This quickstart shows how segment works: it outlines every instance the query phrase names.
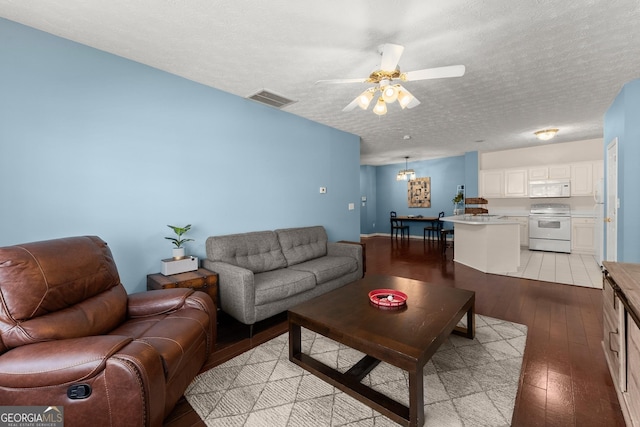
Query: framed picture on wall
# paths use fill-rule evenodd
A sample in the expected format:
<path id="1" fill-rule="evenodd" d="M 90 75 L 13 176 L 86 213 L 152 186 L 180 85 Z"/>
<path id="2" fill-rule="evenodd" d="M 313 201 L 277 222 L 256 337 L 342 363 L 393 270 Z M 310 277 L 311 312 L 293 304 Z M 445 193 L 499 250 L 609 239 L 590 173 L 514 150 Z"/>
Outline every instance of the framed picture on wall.
<path id="1" fill-rule="evenodd" d="M 430 177 L 424 177 L 422 178 L 417 178 L 408 182 L 408 208 L 431 208 L 431 188 Z"/>

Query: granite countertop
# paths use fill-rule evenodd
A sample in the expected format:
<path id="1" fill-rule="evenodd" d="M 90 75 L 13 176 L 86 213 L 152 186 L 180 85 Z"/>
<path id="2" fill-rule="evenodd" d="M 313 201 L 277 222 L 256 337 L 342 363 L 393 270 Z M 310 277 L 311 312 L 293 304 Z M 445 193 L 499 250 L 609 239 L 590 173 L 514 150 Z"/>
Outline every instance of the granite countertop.
<path id="1" fill-rule="evenodd" d="M 515 224 L 519 224 L 519 222 L 514 220 L 510 220 L 504 219 L 503 215 L 484 215 L 486 214 L 474 215 L 467 214 L 465 215 L 461 215 L 445 217 L 441 218 L 441 221 L 448 222 L 465 224 L 476 225 L 496 225 Z"/>

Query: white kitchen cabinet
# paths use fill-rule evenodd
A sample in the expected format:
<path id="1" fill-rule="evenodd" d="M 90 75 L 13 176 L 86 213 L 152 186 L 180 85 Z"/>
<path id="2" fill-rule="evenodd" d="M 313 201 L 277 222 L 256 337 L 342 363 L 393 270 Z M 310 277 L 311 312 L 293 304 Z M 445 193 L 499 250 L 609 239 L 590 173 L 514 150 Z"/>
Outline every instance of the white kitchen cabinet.
<path id="1" fill-rule="evenodd" d="M 558 164 L 556 165 L 544 166 L 530 167 L 528 170 L 529 180 L 533 181 L 538 180 L 544 180 L 548 179 L 552 180 L 563 179 L 571 179 L 571 164 Z"/>
<path id="2" fill-rule="evenodd" d="M 479 195 L 484 198 L 499 198 L 503 197 L 504 175 L 504 170 L 482 170 L 480 173 Z"/>
<path id="3" fill-rule="evenodd" d="M 575 163 L 571 165 L 571 196 L 589 196 L 593 195 L 594 184 L 593 183 L 593 162 L 583 162 L 579 163 Z"/>
<path id="4" fill-rule="evenodd" d="M 559 164 L 557 165 L 553 165 L 549 166 L 548 174 L 548 178 L 553 180 L 556 179 L 571 179 L 571 164 Z"/>
<path id="5" fill-rule="evenodd" d="M 527 197 L 528 193 L 528 173 L 527 169 L 508 169 L 504 171 L 504 197 Z"/>
<path id="6" fill-rule="evenodd" d="M 580 218 L 572 217 L 571 224 L 572 224 L 571 247 L 572 252 L 586 254 L 595 254 L 595 220 L 592 218 Z"/>
<path id="7" fill-rule="evenodd" d="M 593 179 L 594 193 L 595 195 L 596 186 L 600 180 L 604 178 L 604 162 L 602 161 L 595 161 L 597 162 L 593 162 Z"/>
<path id="8" fill-rule="evenodd" d="M 507 216 L 506 219 L 519 222 L 520 228 L 520 247 L 528 247 L 529 241 L 529 216 Z"/>
<path id="9" fill-rule="evenodd" d="M 538 180 L 543 180 L 548 179 L 548 167 L 536 167 L 534 168 L 529 168 L 528 172 L 529 180 L 533 181 Z"/>

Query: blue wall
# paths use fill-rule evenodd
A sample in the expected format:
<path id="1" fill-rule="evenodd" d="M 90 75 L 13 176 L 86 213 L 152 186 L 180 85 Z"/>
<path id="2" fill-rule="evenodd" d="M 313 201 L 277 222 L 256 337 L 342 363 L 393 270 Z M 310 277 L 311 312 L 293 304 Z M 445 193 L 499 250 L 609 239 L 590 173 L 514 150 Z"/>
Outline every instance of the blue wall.
<path id="1" fill-rule="evenodd" d="M 408 181 L 396 181 L 396 175 L 399 170 L 405 168 L 405 163 L 380 166 L 375 167 L 375 176 L 370 176 L 374 173 L 367 167 L 361 167 L 361 180 L 364 173 L 369 181 L 375 181 L 376 204 L 375 209 L 375 218 L 369 217 L 368 227 L 363 227 L 363 234 L 378 233 L 389 233 L 389 211 L 396 211 L 398 215 L 411 215 L 438 216 L 439 211 L 444 211 L 446 215 L 452 215 L 454 206 L 451 200 L 457 193 L 457 185 L 466 185 L 466 156 L 451 157 L 412 162 L 408 162 L 408 167 L 414 169 L 417 177 L 430 177 L 432 190 L 431 199 L 431 208 L 408 208 L 407 197 Z M 424 224 L 410 223 L 410 234 L 422 236 Z M 474 172 L 477 192 L 477 166 Z"/>
<path id="2" fill-rule="evenodd" d="M 640 188 L 638 184 L 640 180 L 640 170 L 637 165 L 640 158 L 640 122 L 638 118 L 640 111 L 640 80 L 635 80 L 626 84 L 607 111 L 604 118 L 604 158 L 607 159 L 606 147 L 614 138 L 618 137 L 618 194 L 620 201 L 620 207 L 618 211 L 618 237 L 617 258 L 619 262 L 640 263 L 640 221 L 638 221 L 638 212 L 640 212 Z"/>
<path id="3" fill-rule="evenodd" d="M 0 18 L 0 213 L 0 246 L 73 235 L 96 234 L 108 242 L 114 254 L 123 283 L 129 292 L 145 290 L 146 275 L 160 270 L 160 260 L 171 256 L 171 244 L 162 237 L 172 235 L 166 225 L 193 225 L 186 253 L 204 258 L 206 239 L 210 235 L 320 224 L 326 226 L 330 240 L 360 240 L 359 137 L 133 62 L 8 21 Z M 355 203 L 356 210 L 348 211 L 348 203 Z M 327 194 L 318 193 L 321 186 L 327 187 Z"/>

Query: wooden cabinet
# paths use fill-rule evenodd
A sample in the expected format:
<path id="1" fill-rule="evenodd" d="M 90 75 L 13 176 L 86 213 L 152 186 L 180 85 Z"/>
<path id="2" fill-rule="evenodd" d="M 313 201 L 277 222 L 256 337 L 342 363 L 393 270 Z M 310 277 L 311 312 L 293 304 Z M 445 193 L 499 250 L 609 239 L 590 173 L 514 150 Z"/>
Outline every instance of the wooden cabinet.
<path id="1" fill-rule="evenodd" d="M 572 252 L 587 254 L 595 254 L 595 220 L 592 218 L 572 218 L 571 222 L 572 224 L 571 246 Z"/>
<path id="2" fill-rule="evenodd" d="M 611 374 L 618 399 L 627 426 L 640 427 L 640 318 L 637 309 L 640 305 L 640 264 L 623 263 L 604 261 L 603 314 L 603 347 L 605 358 Z"/>
<path id="3" fill-rule="evenodd" d="M 202 291 L 209 294 L 217 308 L 219 307 L 217 299 L 218 297 L 218 274 L 203 268 L 199 268 L 198 270 L 166 276 L 160 273 L 151 274 L 147 275 L 147 290 L 154 290 L 172 288 L 190 288 L 195 290 Z"/>
<path id="4" fill-rule="evenodd" d="M 627 332 L 627 356 L 627 383 L 626 392 L 624 396 L 631 420 L 633 425 L 636 426 L 640 424 L 640 329 L 635 323 L 631 317 L 627 314 L 628 318 L 627 323 L 628 327 Z"/>
<path id="5" fill-rule="evenodd" d="M 504 171 L 504 197 L 527 197 L 528 193 L 528 173 L 527 169 L 508 169 Z"/>
<path id="6" fill-rule="evenodd" d="M 503 197 L 504 174 L 504 170 L 484 170 L 480 172 L 479 196 L 486 198 L 498 198 Z"/>
<path id="7" fill-rule="evenodd" d="M 617 388 L 619 388 L 622 382 L 620 368 L 622 364 L 621 358 L 624 354 L 621 351 L 621 341 L 620 337 L 623 318 L 623 312 L 622 305 L 613 288 L 616 284 L 604 279 L 603 294 L 603 323 L 604 327 L 603 334 L 603 346 L 606 359 L 610 369 L 612 378 Z"/>

